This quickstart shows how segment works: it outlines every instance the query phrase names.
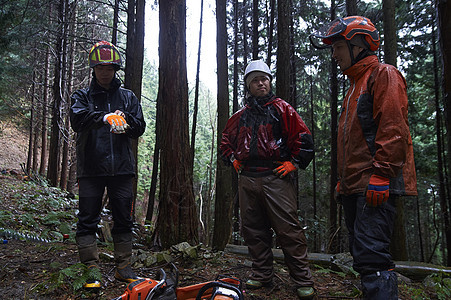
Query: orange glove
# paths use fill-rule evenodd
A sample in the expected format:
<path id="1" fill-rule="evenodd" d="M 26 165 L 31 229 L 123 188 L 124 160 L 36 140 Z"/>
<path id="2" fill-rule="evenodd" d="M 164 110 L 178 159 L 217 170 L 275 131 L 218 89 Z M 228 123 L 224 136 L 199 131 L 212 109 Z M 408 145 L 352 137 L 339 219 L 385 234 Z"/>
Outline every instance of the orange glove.
<path id="1" fill-rule="evenodd" d="M 240 174 L 243 167 L 242 162 L 236 159 L 232 162 L 232 163 L 235 170 L 238 174 Z"/>
<path id="2" fill-rule="evenodd" d="M 118 115 L 114 113 L 109 113 L 104 116 L 104 122 L 110 124 L 111 128 L 111 131 L 114 133 L 120 134 L 125 132 L 125 129 L 127 124 L 124 117 L 120 115 Z"/>
<path id="3" fill-rule="evenodd" d="M 340 193 L 340 181 L 337 181 L 337 182 L 334 194 L 334 199 L 337 200 L 338 200 L 340 196 L 339 191 Z"/>
<path id="4" fill-rule="evenodd" d="M 282 162 L 280 161 L 276 162 L 282 165 L 273 170 L 273 173 L 282 178 L 284 177 L 289 173 L 296 170 L 296 167 L 289 161 L 284 161 Z"/>
<path id="5" fill-rule="evenodd" d="M 370 178 L 366 194 L 366 201 L 371 207 L 376 207 L 384 203 L 388 200 L 389 194 L 389 179 L 378 175 L 372 175 Z"/>

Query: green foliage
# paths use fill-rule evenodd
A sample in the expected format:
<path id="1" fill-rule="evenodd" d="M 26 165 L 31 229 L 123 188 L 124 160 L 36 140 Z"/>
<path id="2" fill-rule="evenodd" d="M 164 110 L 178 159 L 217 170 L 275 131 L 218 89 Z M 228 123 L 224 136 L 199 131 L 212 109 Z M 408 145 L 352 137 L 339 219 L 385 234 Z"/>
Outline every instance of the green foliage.
<path id="1" fill-rule="evenodd" d="M 81 263 L 78 263 L 66 268 L 58 271 L 51 274 L 50 278 L 48 280 L 38 284 L 33 290 L 40 292 L 42 294 L 50 294 L 58 289 L 62 289 L 70 287 L 76 292 L 82 289 L 84 284 L 88 280 L 102 280 L 102 274 L 98 268 L 89 268 L 85 265 Z M 55 264 L 54 267 L 58 267 Z"/>
<path id="2" fill-rule="evenodd" d="M 75 211 L 77 204 L 73 199 L 69 198 L 69 194 L 59 189 L 41 185 L 32 181 L 19 181 L 18 185 L 9 185 L 9 181 L 4 180 L 5 185 L 5 190 L 9 191 L 9 195 L 3 195 L 8 202 L 14 203 L 18 211 L 12 211 L 5 209 L 0 211 L 0 227 L 10 230 L 15 233 L 18 237 L 30 235 L 33 237 L 39 237 L 45 239 L 62 241 L 62 234 L 69 234 L 74 235 L 71 225 L 75 223 L 76 215 Z"/>
<path id="3" fill-rule="evenodd" d="M 435 273 L 430 276 L 432 280 L 433 286 L 436 293 L 438 299 L 442 300 L 449 299 L 451 298 L 451 278 L 442 273 Z"/>

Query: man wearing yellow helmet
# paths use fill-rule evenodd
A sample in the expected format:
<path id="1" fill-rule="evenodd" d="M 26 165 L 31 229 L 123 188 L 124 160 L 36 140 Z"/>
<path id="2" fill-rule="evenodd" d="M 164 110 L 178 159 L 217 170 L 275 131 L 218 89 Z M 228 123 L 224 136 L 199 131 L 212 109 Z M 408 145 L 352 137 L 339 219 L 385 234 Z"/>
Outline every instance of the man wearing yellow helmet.
<path id="1" fill-rule="evenodd" d="M 88 88 L 77 90 L 71 97 L 72 106 L 70 112 L 71 126 L 77 134 L 77 175 L 79 187 L 79 208 L 76 239 L 81 262 L 90 267 L 98 268 L 99 258 L 97 250 L 96 233 L 102 207 L 102 197 L 106 187 L 112 211 L 114 225 L 112 231 L 116 268 L 115 277 L 120 281 L 131 282 L 138 279 L 130 266 L 130 260 L 132 253 L 132 225 L 133 178 L 135 174 L 135 164 L 131 146 L 131 140 L 136 139 L 144 133 L 145 125 L 141 105 L 132 91 L 122 88 L 120 80 L 116 76 L 116 72 L 121 68 L 121 57 L 117 48 L 111 43 L 104 41 L 100 41 L 93 46 L 89 54 L 89 64 L 93 71 L 93 80 Z M 88 289 L 95 290 L 99 289 L 101 285 L 99 280 L 89 279 L 84 286 Z"/>
<path id="2" fill-rule="evenodd" d="M 405 78 L 394 66 L 380 63 L 375 53 L 380 44 L 379 34 L 372 22 L 367 18 L 360 16 L 351 16 L 344 18 L 338 18 L 330 24 L 321 28 L 310 37 L 312 44 L 317 48 L 332 47 L 333 52 L 332 57 L 350 81 L 350 87 L 343 101 L 341 113 L 339 118 L 337 142 L 338 182 L 336 189 L 337 198 L 343 205 L 348 233 L 350 250 L 354 259 L 353 268 L 360 273 L 364 299 L 398 299 L 397 278 L 389 249 L 396 211 L 395 206 L 396 199 L 402 195 L 417 195 L 416 180 L 412 141 L 408 123 L 408 103 Z M 316 39 L 322 40 L 323 44 L 317 43 Z"/>

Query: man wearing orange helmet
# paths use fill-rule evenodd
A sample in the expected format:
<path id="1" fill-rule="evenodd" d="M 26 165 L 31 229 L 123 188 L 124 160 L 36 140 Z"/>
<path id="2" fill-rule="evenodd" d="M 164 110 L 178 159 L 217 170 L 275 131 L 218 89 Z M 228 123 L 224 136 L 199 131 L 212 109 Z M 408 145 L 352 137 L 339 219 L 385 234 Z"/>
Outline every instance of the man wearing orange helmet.
<path id="1" fill-rule="evenodd" d="M 417 195 L 415 169 L 412 143 L 408 122 L 408 105 L 405 79 L 394 66 L 380 63 L 374 51 L 379 48 L 380 42 L 378 31 L 369 19 L 359 16 L 352 16 L 344 18 L 339 18 L 310 36 L 311 43 L 317 48 L 332 46 L 333 57 L 344 74 L 350 80 L 350 87 L 343 101 L 338 127 L 337 146 L 338 171 L 337 198 L 343 205 L 348 232 L 350 250 L 354 260 L 353 268 L 360 273 L 364 299 L 398 299 L 397 278 L 389 248 L 395 216 L 395 200 L 401 195 Z M 322 40 L 323 45 L 317 44 L 316 39 Z"/>
<path id="2" fill-rule="evenodd" d="M 292 179 L 297 168 L 305 169 L 314 156 L 313 143 L 311 133 L 295 109 L 285 101 L 275 96 L 271 86 L 272 74 L 267 64 L 260 60 L 252 60 L 246 68 L 244 78 L 246 91 L 245 106 L 229 119 L 223 131 L 220 146 L 222 157 L 226 164 L 232 165 L 239 175 L 238 181 L 241 222 L 241 231 L 252 259 L 252 273 L 245 286 L 252 290 L 271 285 L 274 275 L 272 246 L 273 230 L 284 253 L 285 261 L 295 286 L 299 299 L 312 299 L 315 295 L 314 285 L 307 259 L 307 244 L 305 235 L 298 218 L 296 192 Z"/>
<path id="3" fill-rule="evenodd" d="M 71 126 L 77 134 L 77 175 L 79 187 L 79 208 L 76 239 L 81 262 L 90 267 L 98 268 L 99 258 L 97 250 L 96 233 L 102 207 L 102 197 L 106 187 L 112 211 L 114 225 L 112 231 L 116 268 L 115 277 L 120 281 L 131 282 L 138 279 L 130 266 L 130 260 L 132 253 L 132 225 L 133 178 L 135 174 L 135 161 L 131 146 L 131 140 L 136 139 L 144 133 L 145 125 L 141 106 L 139 101 L 132 91 L 121 88 L 121 82 L 116 76 L 116 72 L 121 68 L 121 57 L 117 48 L 111 43 L 104 41 L 100 41 L 91 48 L 89 55 L 89 64 L 93 71 L 93 80 L 88 88 L 77 90 L 71 97 L 72 106 L 70 112 Z M 83 285 L 87 289 L 96 290 L 100 288 L 101 284 L 99 280 L 92 278 Z"/>

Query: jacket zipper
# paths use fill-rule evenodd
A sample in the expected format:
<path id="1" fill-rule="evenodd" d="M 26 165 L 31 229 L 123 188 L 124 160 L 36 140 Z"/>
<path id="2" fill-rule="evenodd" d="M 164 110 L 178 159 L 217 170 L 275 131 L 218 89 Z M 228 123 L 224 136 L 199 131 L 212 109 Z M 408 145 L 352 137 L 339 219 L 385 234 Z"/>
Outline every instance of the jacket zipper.
<path id="1" fill-rule="evenodd" d="M 110 139 L 111 157 L 111 166 L 112 170 L 111 170 L 113 177 L 115 174 L 114 169 L 115 171 L 114 161 L 115 161 L 113 145 L 113 134 L 114 134 L 111 130 L 110 135 Z M 111 110 L 110 95 L 111 94 L 107 93 L 108 105 L 108 109 L 109 113 Z"/>
<path id="2" fill-rule="evenodd" d="M 352 89 L 347 100 L 346 106 L 345 123 L 344 121 L 343 132 L 343 142 L 342 140 L 343 148 L 343 166 L 342 173 L 341 184 L 343 184 L 343 180 L 346 178 L 345 173 L 346 165 L 345 167 L 346 157 L 346 147 L 345 143 L 346 137 L 346 131 L 348 119 L 349 107 L 350 100 L 355 90 L 355 80 L 354 80 L 352 85 Z"/>

